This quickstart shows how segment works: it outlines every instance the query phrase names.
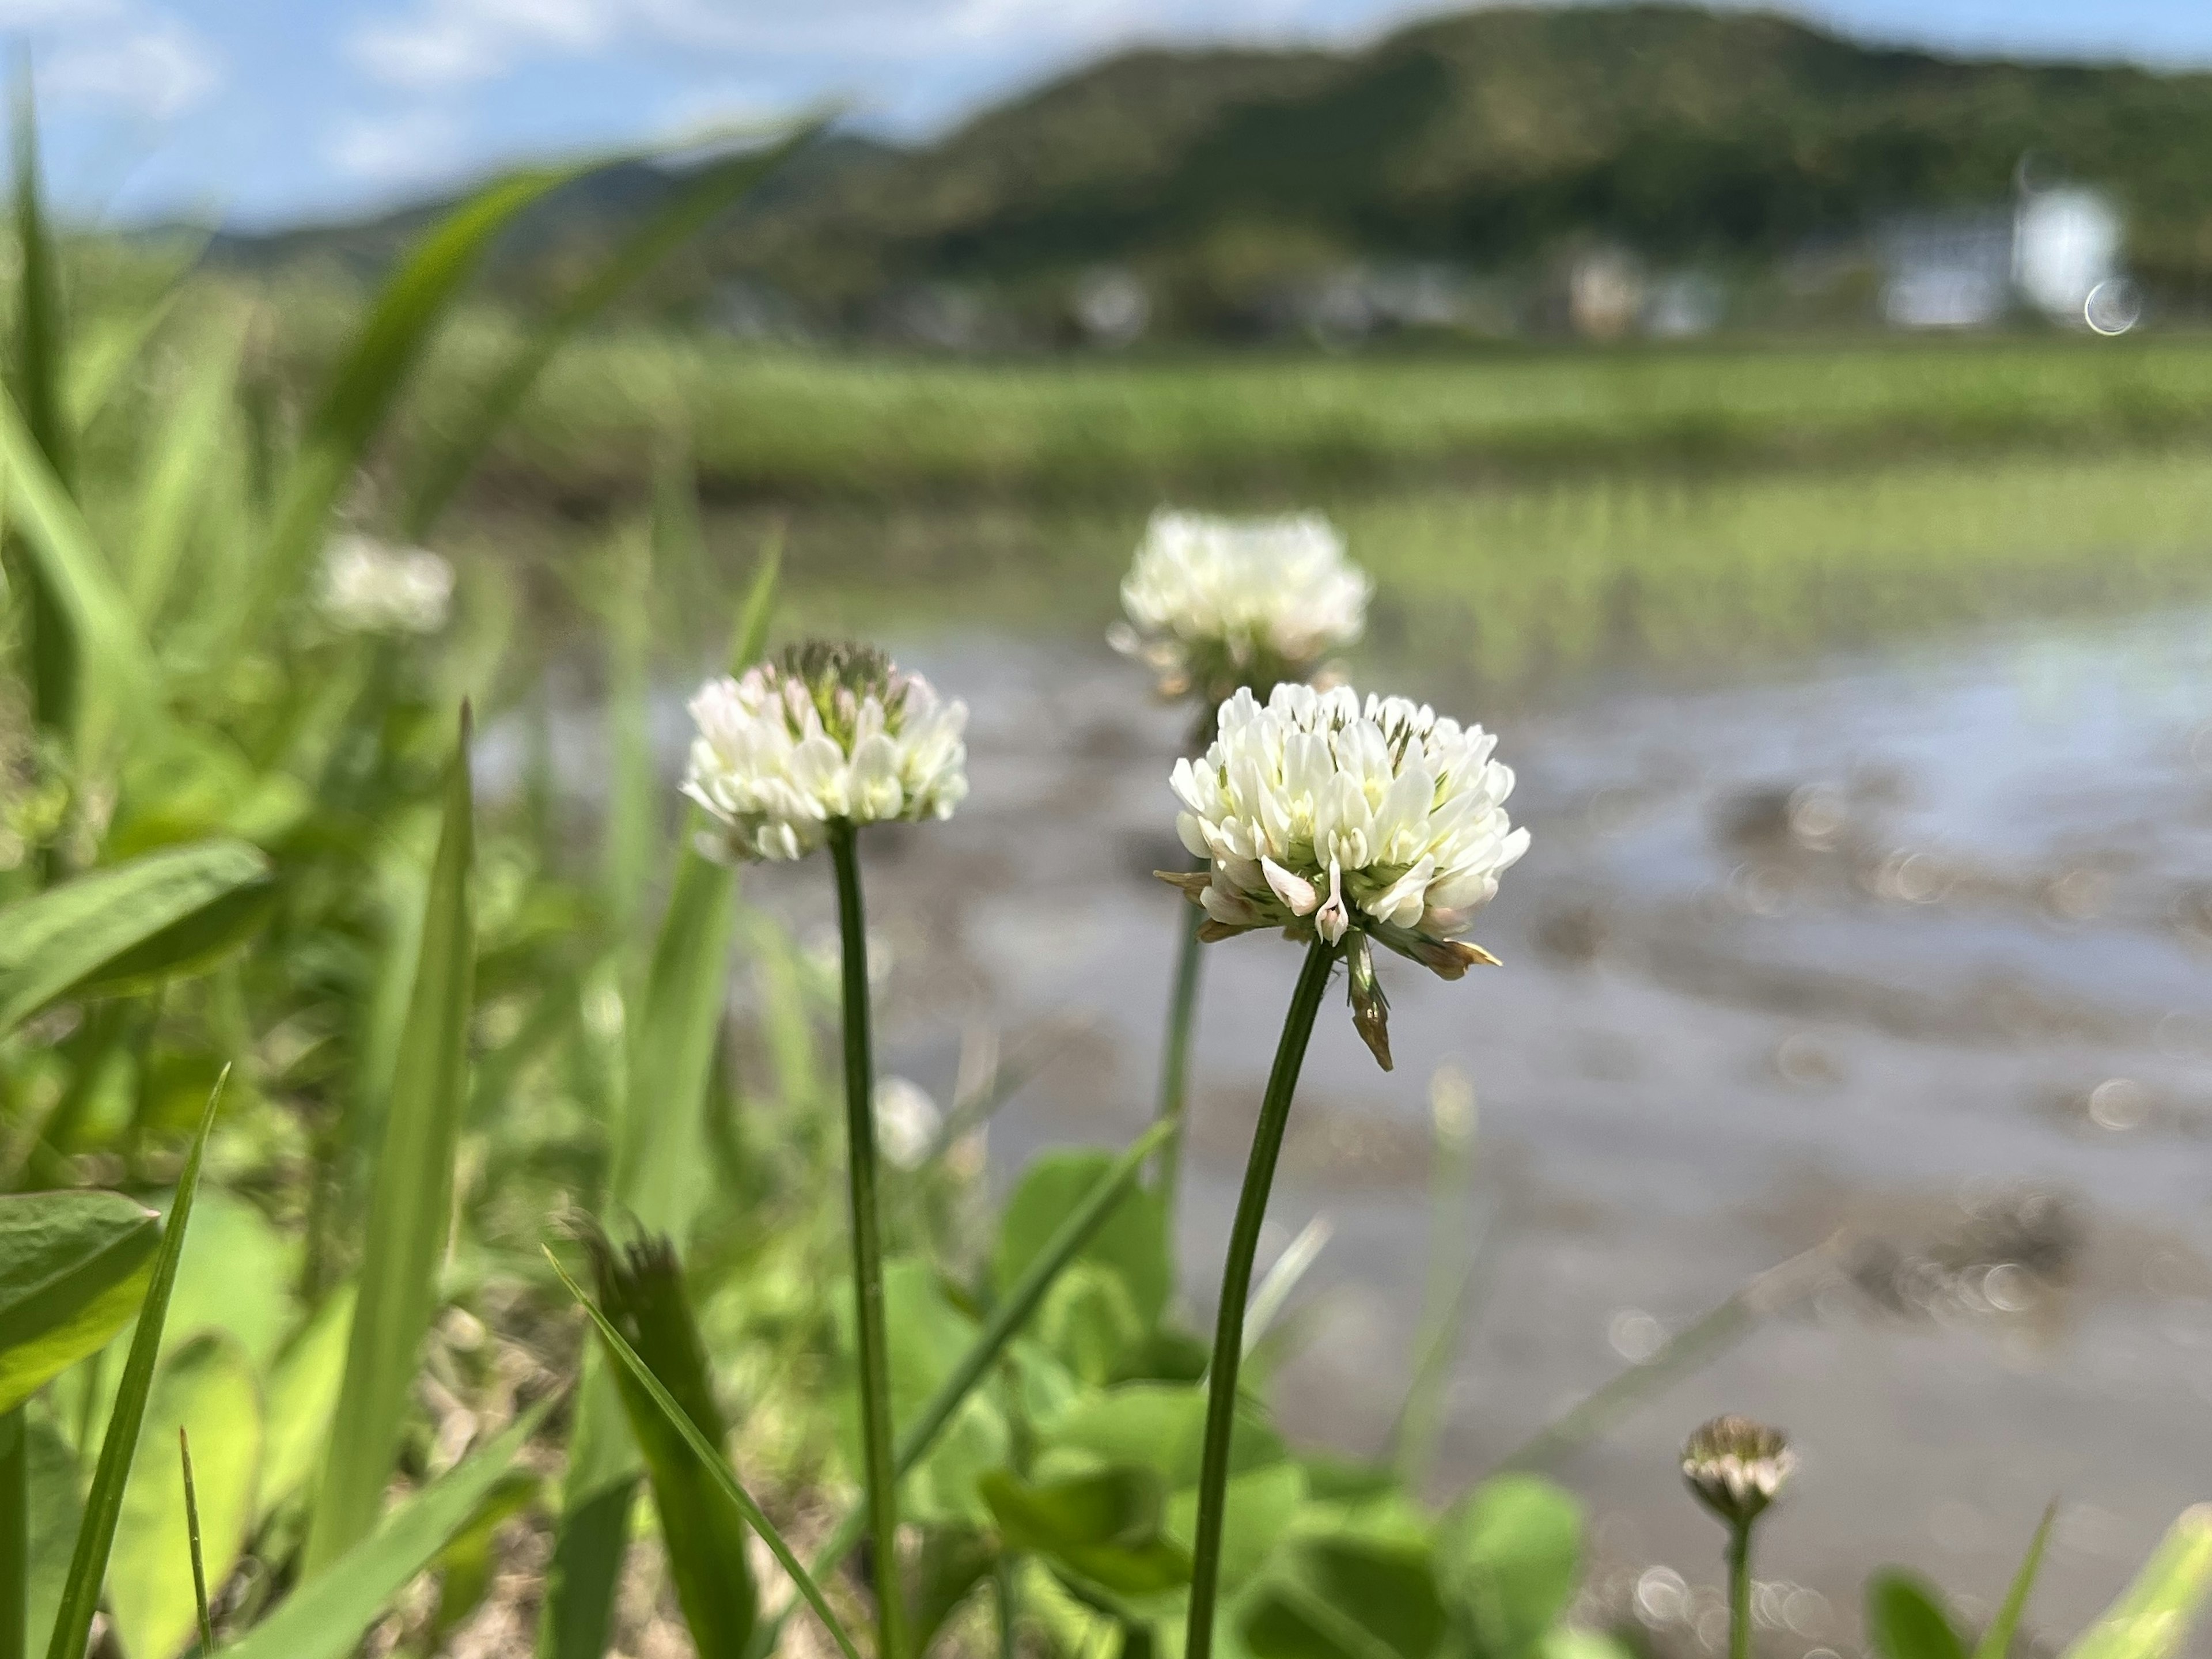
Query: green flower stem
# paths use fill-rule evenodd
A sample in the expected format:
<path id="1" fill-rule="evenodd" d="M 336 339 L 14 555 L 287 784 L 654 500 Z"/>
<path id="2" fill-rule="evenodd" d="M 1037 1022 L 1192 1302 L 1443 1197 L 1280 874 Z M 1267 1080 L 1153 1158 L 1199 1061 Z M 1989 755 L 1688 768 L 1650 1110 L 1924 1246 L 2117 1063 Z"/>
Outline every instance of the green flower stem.
<path id="1" fill-rule="evenodd" d="M 1221 1291 L 1212 1359 L 1200 1481 L 1185 1659 L 1209 1659 L 1225 1516 L 1225 1496 L 1246 1309 L 1257 1245 L 1297 1078 L 1318 1010 L 1339 951 L 1318 937 L 1310 946 L 1283 1026 L 1255 1132 L 1231 1232 Z"/>
<path id="2" fill-rule="evenodd" d="M 870 994 L 864 915 L 854 825 L 839 819 L 829 826 L 828 842 L 836 871 L 842 946 L 843 1036 L 850 1202 L 866 1500 L 874 1558 L 878 1638 L 877 1659 L 901 1659 L 903 1620 L 896 1550 L 897 1522 L 877 1179 L 870 1027 Z"/>
<path id="3" fill-rule="evenodd" d="M 24 1410 L 20 1405 L 0 1417 L 0 1659 L 23 1659 L 27 1650 L 29 1557 L 27 1425 Z"/>
<path id="4" fill-rule="evenodd" d="M 1730 1635 L 1730 1659 L 1751 1659 L 1751 1578 L 1749 1559 L 1752 1523 L 1747 1520 L 1733 1523 L 1727 1554 L 1729 1584 Z"/>
<path id="5" fill-rule="evenodd" d="M 1201 946 L 1198 933 L 1206 915 L 1198 905 L 1182 903 L 1180 945 L 1166 1030 L 1156 1121 L 1182 1126 L 1186 1109 L 1189 1059 L 1200 979 Z M 1178 1188 L 1182 1136 L 1178 1132 L 1161 1152 L 1158 1165 L 1158 1183 L 1165 1213 L 1172 1230 Z M 1198 860 L 1194 868 L 1207 869 L 1208 860 Z"/>

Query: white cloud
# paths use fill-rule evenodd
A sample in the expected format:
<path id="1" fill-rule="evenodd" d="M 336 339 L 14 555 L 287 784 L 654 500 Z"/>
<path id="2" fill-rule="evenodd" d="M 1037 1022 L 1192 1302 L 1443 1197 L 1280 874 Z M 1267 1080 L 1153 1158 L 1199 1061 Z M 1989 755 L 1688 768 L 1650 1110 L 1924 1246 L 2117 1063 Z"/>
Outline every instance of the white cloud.
<path id="1" fill-rule="evenodd" d="M 374 116 L 349 116 L 338 123 L 324 147 L 324 157 L 341 173 L 362 182 L 382 187 L 413 185 L 440 179 L 453 172 L 465 136 L 461 121 L 450 111 L 431 107 L 418 107 Z"/>
<path id="2" fill-rule="evenodd" d="M 896 58 L 942 60 L 978 48 L 1031 50 L 1088 47 L 1121 36 L 1232 33 L 1294 27 L 1329 0 L 1217 0 L 1196 11 L 1177 0 L 788 0 L 782 4 L 723 3 L 721 0 L 410 0 L 410 4 L 356 29 L 346 46 L 355 62 L 377 80 L 418 90 L 497 77 L 532 57 L 586 55 L 620 43 L 661 46 L 729 55 L 827 56 L 861 64 Z M 70 3 L 70 0 L 0 0 L 0 3 Z"/>
<path id="3" fill-rule="evenodd" d="M 35 60 L 39 88 L 58 102 L 77 100 L 115 106 L 159 120 L 170 119 L 200 104 L 220 86 L 222 77 L 221 62 L 199 37 L 175 19 L 156 15 L 120 21 L 105 16 L 96 34 L 64 33 L 46 55 Z"/>
<path id="4" fill-rule="evenodd" d="M 539 55 L 579 56 L 603 48 L 624 27 L 624 0 L 418 0 L 411 11 L 361 27 L 348 40 L 349 52 L 369 74 L 389 83 L 419 88 L 480 80 L 501 75 L 519 58 Z"/>

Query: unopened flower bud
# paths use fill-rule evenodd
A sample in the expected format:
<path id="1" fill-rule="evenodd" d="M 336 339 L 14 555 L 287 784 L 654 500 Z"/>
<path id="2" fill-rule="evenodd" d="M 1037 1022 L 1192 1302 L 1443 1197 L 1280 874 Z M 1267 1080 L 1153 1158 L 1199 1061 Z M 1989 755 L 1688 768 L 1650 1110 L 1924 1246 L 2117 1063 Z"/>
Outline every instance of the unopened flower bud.
<path id="1" fill-rule="evenodd" d="M 1710 1511 L 1732 1527 L 1747 1526 L 1777 1498 L 1796 1466 L 1796 1459 L 1783 1432 L 1741 1416 L 1724 1415 L 1709 1421 L 1692 1432 L 1684 1448 L 1680 1468 L 1692 1492 Z"/>

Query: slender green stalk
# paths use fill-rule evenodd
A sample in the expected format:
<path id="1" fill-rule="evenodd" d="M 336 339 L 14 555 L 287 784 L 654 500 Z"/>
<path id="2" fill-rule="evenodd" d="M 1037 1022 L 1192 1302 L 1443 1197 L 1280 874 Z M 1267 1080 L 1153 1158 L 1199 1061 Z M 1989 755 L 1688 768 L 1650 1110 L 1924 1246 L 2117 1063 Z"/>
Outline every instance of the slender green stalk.
<path id="1" fill-rule="evenodd" d="M 1064 1270 L 1118 1207 L 1146 1162 L 1172 1133 L 1172 1126 L 1156 1124 L 1128 1148 L 1064 1222 L 1012 1289 L 1000 1301 L 969 1349 L 896 1439 L 895 1471 L 902 1477 L 918 1464 L 1017 1333 L 1026 1324 Z M 816 1579 L 826 1578 L 858 1541 L 866 1518 L 860 1510 L 849 1511 L 814 1559 L 811 1570 Z M 762 1659 L 775 1650 L 782 1626 L 795 1604 L 787 1603 L 783 1612 L 763 1622 L 749 1652 L 750 1659 Z"/>
<path id="2" fill-rule="evenodd" d="M 1180 904 L 1181 931 L 1176 967 L 1166 1027 L 1157 1120 L 1181 1127 L 1187 1105 L 1188 1069 L 1200 979 L 1201 945 L 1198 933 L 1206 918 L 1200 906 Z M 1172 1230 L 1178 1192 L 1182 1137 L 1178 1133 L 1159 1154 L 1158 1178 L 1164 1213 Z"/>
<path id="3" fill-rule="evenodd" d="M 28 1453 L 26 1417 L 20 1405 L 0 1416 L 0 1659 L 23 1659 L 27 1650 L 30 1542 L 28 1528 Z"/>
<path id="4" fill-rule="evenodd" d="M 1265 1094 L 1232 1228 L 1222 1285 L 1210 1370 L 1185 1650 L 1186 1659 L 1208 1659 L 1212 1644 L 1225 1516 L 1225 1498 L 1246 1308 L 1258 1243 L 1292 1098 L 1310 1034 L 1338 951 L 1318 937 L 1310 948 L 1286 1016 Z"/>
<path id="5" fill-rule="evenodd" d="M 830 824 L 828 837 L 837 885 L 842 962 L 842 1017 L 849 1187 L 864 1469 L 878 1601 L 878 1659 L 902 1659 L 902 1611 L 896 1550 L 897 1521 L 878 1197 L 870 1024 L 870 997 L 864 910 L 854 825 L 841 819 Z"/>
<path id="6" fill-rule="evenodd" d="M 186 1429 L 180 1424 L 179 1432 L 182 1477 L 187 1524 L 187 1539 L 193 1582 L 201 1659 L 213 1659 L 215 1646 L 207 1587 L 196 1486 Z"/>
<path id="7" fill-rule="evenodd" d="M 1751 1659 L 1751 1577 L 1749 1561 L 1752 1522 L 1741 1520 L 1732 1524 L 1727 1557 L 1729 1583 L 1730 1659 Z"/>
<path id="8" fill-rule="evenodd" d="M 994 1604 L 1000 1659 L 1014 1659 L 1017 1644 L 1017 1611 L 1016 1588 L 1017 1564 L 1013 1558 L 1002 1553 L 995 1563 L 994 1571 Z"/>

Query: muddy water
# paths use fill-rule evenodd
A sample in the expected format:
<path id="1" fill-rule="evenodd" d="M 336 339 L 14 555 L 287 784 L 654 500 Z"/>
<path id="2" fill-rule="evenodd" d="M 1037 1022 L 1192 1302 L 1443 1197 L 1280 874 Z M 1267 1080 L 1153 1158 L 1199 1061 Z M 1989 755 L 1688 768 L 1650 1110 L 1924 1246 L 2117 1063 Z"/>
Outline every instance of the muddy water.
<path id="1" fill-rule="evenodd" d="M 1957 1593 L 1995 1600 L 2045 1501 L 2066 1500 L 2036 1613 L 2051 1636 L 2087 1620 L 2180 1509 L 2212 1489 L 2212 617 L 2197 613 L 1993 636 L 1826 664 L 1778 684 L 1592 690 L 1494 719 L 1534 844 L 1478 931 L 1507 964 L 1449 987 L 1387 960 L 1398 1071 L 1379 1073 L 1334 1001 L 1314 1042 L 1261 1260 L 1324 1212 L 1334 1234 L 1297 1292 L 1304 1340 L 1276 1389 L 1294 1433 L 1360 1453 L 1383 1446 L 1407 1382 L 1429 1243 L 1427 1079 L 1447 1060 L 1467 1069 L 1479 1100 L 1476 1305 L 1457 1351 L 1432 1486 L 1453 1491 L 1765 1267 L 1829 1242 L 1798 1295 L 1711 1365 L 1650 1397 L 1558 1466 L 1599 1516 L 1595 1596 L 1690 1650 L 1711 1638 L 1719 1533 L 1682 1495 L 1672 1458 L 1687 1426 L 1726 1408 L 1786 1425 L 1804 1454 L 1800 1487 L 1764 1534 L 1770 1638 L 1778 1649 L 1856 1648 L 1857 1583 L 1878 1563 L 1915 1561 Z M 943 636 L 906 642 L 903 655 L 972 705 L 971 800 L 951 825 L 873 838 L 871 902 L 894 954 L 884 1063 L 945 1094 L 962 1025 L 986 1020 L 1020 1041 L 1072 1021 L 1048 1066 L 993 1125 L 992 1165 L 1005 1173 L 1048 1144 L 1125 1141 L 1149 1115 L 1178 900 L 1145 873 L 1178 861 L 1164 778 L 1183 720 L 1148 704 L 1132 672 L 1085 640 Z M 1218 1273 L 1243 1148 L 1298 953 L 1267 935 L 1208 947 L 1181 1246 L 1194 1303 Z M 805 928 L 827 921 L 827 882 L 775 872 L 752 890 Z"/>

